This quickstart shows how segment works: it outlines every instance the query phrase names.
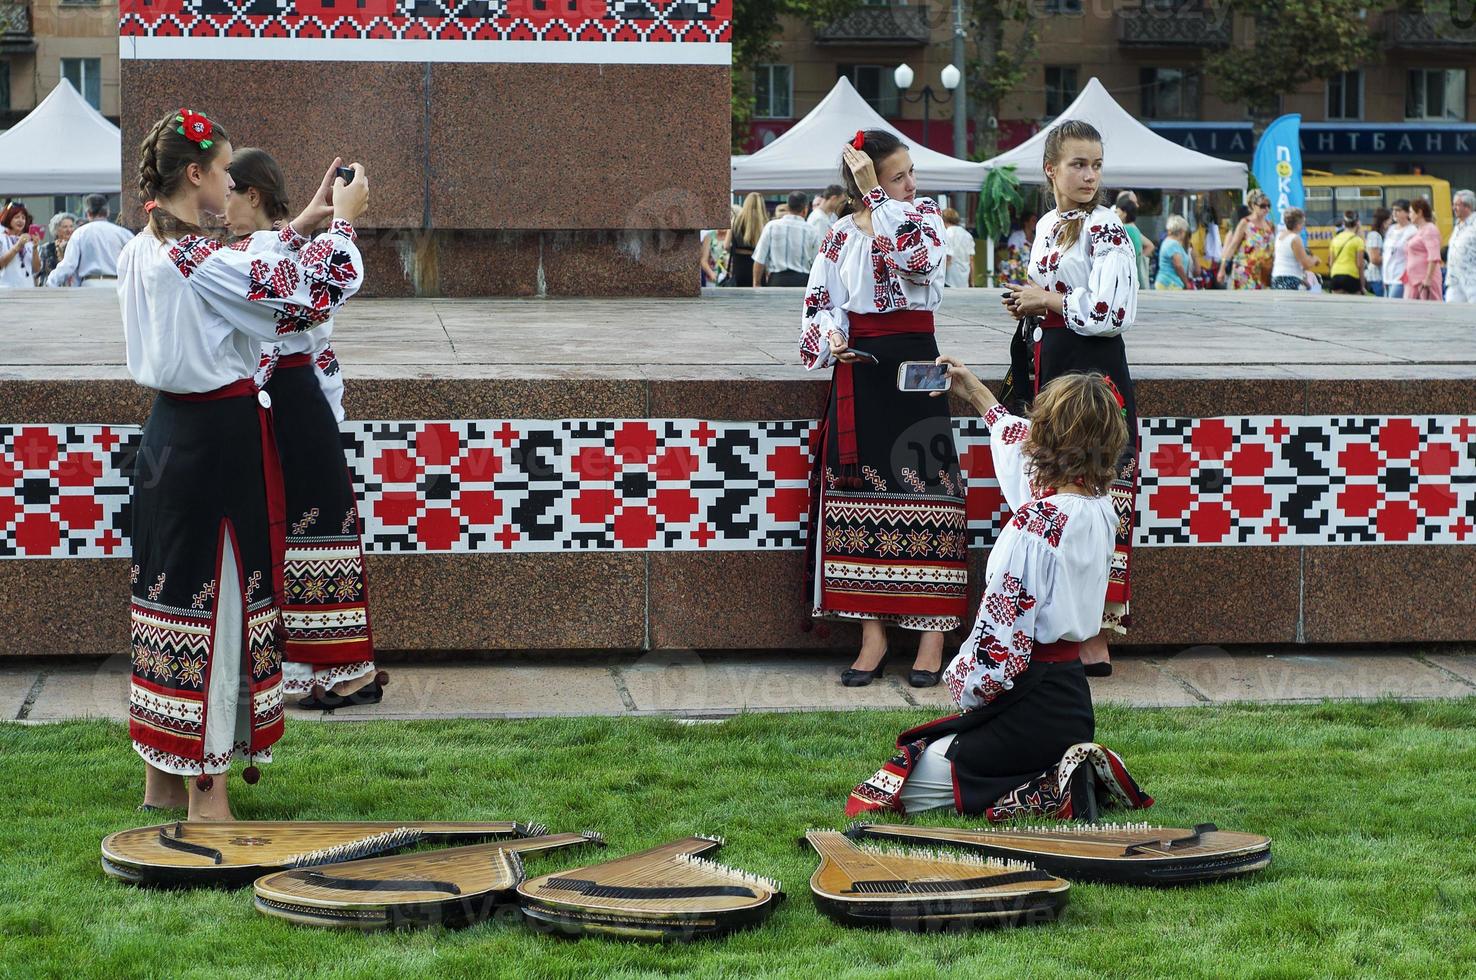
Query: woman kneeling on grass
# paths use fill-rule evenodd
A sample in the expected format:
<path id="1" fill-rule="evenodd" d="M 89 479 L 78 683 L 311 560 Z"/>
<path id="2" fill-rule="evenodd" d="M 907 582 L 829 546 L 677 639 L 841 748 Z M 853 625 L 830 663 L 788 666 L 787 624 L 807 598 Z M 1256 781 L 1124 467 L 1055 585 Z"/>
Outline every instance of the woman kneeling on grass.
<path id="1" fill-rule="evenodd" d="M 995 471 L 1013 516 L 990 553 L 981 603 L 972 631 L 943 676 L 961 712 L 903 732 L 897 739 L 898 755 L 850 794 L 847 815 L 885 808 L 906 814 L 945 807 L 998 820 L 1026 813 L 1070 819 L 1091 808 L 1081 794 L 1102 784 L 1113 802 L 1133 808 L 1150 805 L 1113 752 L 1095 744 L 1092 697 L 1079 655 L 1081 643 L 1099 633 L 1118 521 L 1109 491 L 1128 435 L 1120 393 L 1098 373 L 1070 373 L 1054 379 L 1040 391 L 1028 420 L 1010 415 L 973 373 L 955 358 L 943 357 L 955 393 L 974 404 L 988 425 Z"/>

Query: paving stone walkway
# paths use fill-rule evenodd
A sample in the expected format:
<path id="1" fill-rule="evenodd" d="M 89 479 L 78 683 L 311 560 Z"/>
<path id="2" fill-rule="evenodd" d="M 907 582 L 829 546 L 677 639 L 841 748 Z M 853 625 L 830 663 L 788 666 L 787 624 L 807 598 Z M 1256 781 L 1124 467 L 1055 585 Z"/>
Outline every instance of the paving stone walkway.
<path id="1" fill-rule="evenodd" d="M 510 718 L 593 715 L 624 716 L 722 717 L 745 711 L 828 711 L 864 708 L 950 707 L 945 688 L 911 689 L 903 669 L 864 689 L 845 689 L 837 681 L 846 664 L 835 657 L 765 653 L 702 654 L 678 651 L 612 655 L 518 654 L 478 660 L 390 663 L 391 678 L 383 704 L 324 713 L 289 710 L 291 718 L 314 721 Z M 1277 651 L 1196 647 L 1170 654 L 1118 656 L 1112 677 L 1092 680 L 1093 696 L 1100 702 L 1146 707 L 1210 706 L 1238 702 L 1308 703 L 1328 699 L 1431 699 L 1476 697 L 1476 652 L 1467 647 L 1434 647 L 1358 652 L 1330 648 Z M 0 718 L 40 724 L 80 718 L 125 719 L 129 664 L 120 656 L 103 661 L 0 663 Z"/>

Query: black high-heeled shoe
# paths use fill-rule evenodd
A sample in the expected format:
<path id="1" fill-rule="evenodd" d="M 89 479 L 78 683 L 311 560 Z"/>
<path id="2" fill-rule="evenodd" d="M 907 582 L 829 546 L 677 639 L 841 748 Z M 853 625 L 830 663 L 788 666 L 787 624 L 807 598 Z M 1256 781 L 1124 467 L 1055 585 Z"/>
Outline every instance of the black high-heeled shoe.
<path id="1" fill-rule="evenodd" d="M 1092 677 L 1107 677 L 1112 675 L 1112 665 L 1110 661 L 1105 661 L 1088 664 L 1084 664 L 1084 671 L 1087 676 Z"/>
<path id="2" fill-rule="evenodd" d="M 388 682 L 388 674 L 384 671 L 379 671 L 370 683 L 347 695 L 339 695 L 328 689 L 298 702 L 297 707 L 307 710 L 320 710 L 329 711 L 348 706 L 376 704 L 382 702 L 383 688 Z"/>
<path id="3" fill-rule="evenodd" d="M 946 668 L 941 666 L 936 671 L 930 671 L 914 668 L 909 673 L 909 685 L 915 688 L 928 688 L 936 686 L 940 683 L 942 674 Z"/>
<path id="4" fill-rule="evenodd" d="M 862 670 L 852 667 L 843 671 L 840 681 L 843 686 L 850 687 L 865 687 L 883 675 L 889 653 L 887 650 L 872 670 Z"/>

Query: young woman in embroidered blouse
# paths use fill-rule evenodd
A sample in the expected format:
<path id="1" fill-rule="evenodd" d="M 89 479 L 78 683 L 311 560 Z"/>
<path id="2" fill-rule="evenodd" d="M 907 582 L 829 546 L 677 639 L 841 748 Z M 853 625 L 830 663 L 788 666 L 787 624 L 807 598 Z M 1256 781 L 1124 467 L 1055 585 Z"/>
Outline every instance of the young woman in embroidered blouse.
<path id="1" fill-rule="evenodd" d="M 141 438 L 133 483 L 132 652 L 129 734 L 146 764 L 145 807 L 189 807 L 190 819 L 230 819 L 225 774 L 236 756 L 250 762 L 242 776 L 253 783 L 283 730 L 280 615 L 284 512 L 269 396 L 252 382 L 263 342 L 316 327 L 359 289 L 363 269 L 352 224 L 368 202 L 368 182 L 360 165 L 348 186 L 330 169 L 291 229 L 303 236 L 332 221 L 331 228 L 295 253 L 268 256 L 222 245 L 200 229 L 205 214 L 221 215 L 229 188 L 229 136 L 203 114 L 185 108 L 160 120 L 143 140 L 138 177 L 150 223 L 120 254 L 118 290 L 130 372 L 136 381 L 159 392 Z"/>
<path id="2" fill-rule="evenodd" d="M 341 441 L 343 383 L 341 368 L 330 343 L 334 320 L 330 316 L 318 326 L 265 343 L 256 379 L 272 399 L 275 412 L 294 421 L 275 433 L 289 518 L 284 571 L 284 693 L 305 710 L 326 710 L 381 701 L 384 673 L 375 669 L 356 495 Z M 264 150 L 244 147 L 234 152 L 229 169 L 233 187 L 226 201 L 226 223 L 232 233 L 248 243 L 248 254 L 291 255 L 308 242 L 288 225 L 289 206 L 285 179 L 277 162 Z"/>
<path id="3" fill-rule="evenodd" d="M 910 682 L 919 687 L 936 685 L 941 675 L 944 633 L 960 625 L 965 611 L 967 530 L 963 486 L 947 402 L 898 388 L 899 365 L 905 361 L 933 361 L 938 355 L 932 318 L 942 299 L 947 244 L 940 209 L 931 198 L 918 198 L 909 149 L 887 130 L 868 130 L 843 147 L 842 178 L 849 198 L 846 213 L 832 226 L 813 265 L 807 285 L 799 345 L 800 361 L 812 371 L 834 366 L 830 401 L 817 442 L 807 552 L 807 603 L 814 616 L 863 621 L 861 650 L 841 683 L 861 687 L 881 675 L 888 649 L 886 623 L 922 632 Z"/>
<path id="4" fill-rule="evenodd" d="M 1129 568 L 1137 478 L 1137 419 L 1134 390 L 1122 335 L 1134 323 L 1138 291 L 1137 264 L 1131 243 L 1115 212 L 1099 203 L 1103 154 L 1101 135 L 1088 123 L 1072 120 L 1051 129 L 1044 148 L 1044 169 L 1058 206 L 1043 217 L 1032 252 L 1028 285 L 1009 285 L 1003 300 L 1006 310 L 1020 322 L 1021 341 L 1012 348 L 1025 358 L 1011 367 L 1014 378 L 1033 377 L 1032 391 L 1039 392 L 1052 380 L 1069 372 L 1092 371 L 1111 379 L 1125 399 L 1129 436 L 1111 492 L 1120 520 L 1101 633 L 1082 645 L 1082 658 L 1091 677 L 1111 674 L 1106 638 L 1110 631 L 1125 632 L 1129 624 Z"/>
<path id="5" fill-rule="evenodd" d="M 980 605 L 971 632 L 943 676 L 960 712 L 903 732 L 895 742 L 900 754 L 851 793 L 846 815 L 885 808 L 908 814 L 947 806 L 969 815 L 985 812 L 1007 795 L 1060 765 L 1068 749 L 1095 739 L 1092 698 L 1077 648 L 1100 630 L 1118 521 L 1109 492 L 1127 436 L 1119 395 L 1100 374 L 1069 373 L 1043 387 L 1027 419 L 1010 415 L 976 376 L 954 357 L 939 357 L 953 380 L 953 394 L 974 404 L 987 423 L 995 473 L 1013 515 L 990 552 Z"/>

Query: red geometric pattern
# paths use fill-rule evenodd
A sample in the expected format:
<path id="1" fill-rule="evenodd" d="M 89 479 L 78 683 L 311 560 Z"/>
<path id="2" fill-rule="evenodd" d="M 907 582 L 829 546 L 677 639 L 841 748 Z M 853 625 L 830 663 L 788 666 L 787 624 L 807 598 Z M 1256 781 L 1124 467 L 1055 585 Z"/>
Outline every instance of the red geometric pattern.
<path id="1" fill-rule="evenodd" d="M 602 42 L 689 44 L 732 42 L 732 0 L 600 0 L 591 3 L 568 0 L 367 0 L 341 5 L 331 0 L 120 0 L 119 27 L 120 37 L 349 40 L 389 41 Z M 209 46 L 202 46 L 199 57 L 210 57 Z"/>
<path id="2" fill-rule="evenodd" d="M 357 421 L 342 427 L 369 553 L 481 552 L 510 553 L 628 550 L 788 550 L 803 547 L 808 517 L 811 421 L 725 422 L 682 419 Z M 1476 419 L 1461 416 L 1365 417 L 1290 416 L 1141 420 L 1142 467 L 1135 540 L 1138 546 L 1476 544 Z M 127 557 L 129 478 L 140 430 L 131 426 L 37 424 L 0 426 L 0 558 Z M 966 510 L 971 548 L 988 547 L 1011 516 L 993 474 L 987 431 L 981 419 L 958 419 L 954 431 L 967 486 Z"/>

